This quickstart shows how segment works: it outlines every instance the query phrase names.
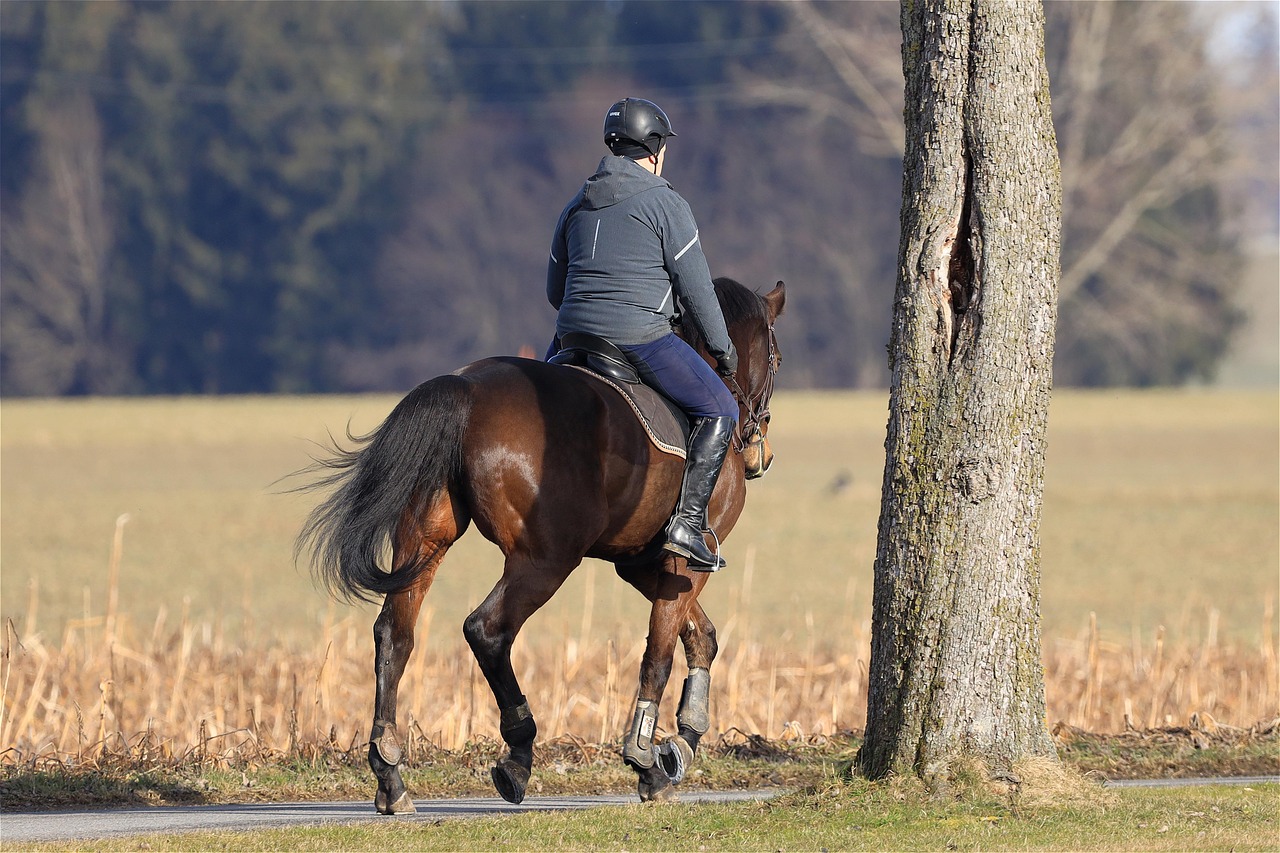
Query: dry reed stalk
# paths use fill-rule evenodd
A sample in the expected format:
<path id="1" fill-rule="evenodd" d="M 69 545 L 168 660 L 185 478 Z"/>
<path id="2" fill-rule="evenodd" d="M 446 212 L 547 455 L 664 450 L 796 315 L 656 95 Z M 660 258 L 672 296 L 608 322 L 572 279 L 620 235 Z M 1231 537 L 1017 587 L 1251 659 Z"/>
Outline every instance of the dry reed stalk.
<path id="1" fill-rule="evenodd" d="M 1275 600 L 1269 593 L 1264 603 L 1264 614 L 1262 648 L 1262 652 L 1266 670 L 1270 677 L 1265 683 L 1264 694 L 1271 696 L 1280 696 L 1280 673 L 1277 672 L 1276 650 L 1276 640 L 1272 631 L 1275 618 Z"/>
<path id="2" fill-rule="evenodd" d="M 35 626 L 39 600 L 38 595 L 39 586 L 37 578 L 33 577 L 28 581 L 27 587 L 28 593 L 27 609 L 22 636 L 30 636 L 35 633 Z"/>
<path id="3" fill-rule="evenodd" d="M 597 565 L 593 562 L 588 564 L 585 570 L 585 578 L 584 601 L 581 624 L 578 641 L 579 648 L 585 649 L 589 647 L 590 643 L 595 595 L 595 583 L 597 571 Z"/>
<path id="4" fill-rule="evenodd" d="M 415 632 L 415 648 L 428 648 L 435 611 L 434 608 L 424 607 Z M 411 665 L 413 682 L 424 690 L 427 683 L 428 675 L 425 668 L 426 664 L 426 655 L 413 655 Z M 349 643 L 347 651 L 353 653 L 355 652 L 353 632 L 348 631 Z"/>
<path id="5" fill-rule="evenodd" d="M 10 700 L 9 686 L 12 672 L 12 644 L 11 637 L 16 640 L 16 630 L 13 626 L 11 619 L 6 619 L 3 628 L 4 632 L 3 649 L 3 674 L 0 680 L 0 743 L 7 742 L 8 729 L 7 725 L 12 717 L 9 712 Z"/>
<path id="6" fill-rule="evenodd" d="M 116 520 L 110 559 L 108 567 L 107 600 L 104 630 L 104 645 L 109 648 L 115 639 L 118 604 L 119 571 L 123 553 L 123 545 L 124 527 L 130 519 L 129 513 L 119 515 Z"/>
<path id="7" fill-rule="evenodd" d="M 566 684 L 565 659 L 565 649 L 562 643 L 558 648 L 554 658 L 551 681 L 552 687 L 551 700 L 549 706 L 550 711 L 549 722 L 551 731 L 565 731 L 564 725 L 567 717 L 565 705 Z M 536 683 L 538 676 L 534 673 L 524 679 L 525 683 Z"/>
<path id="8" fill-rule="evenodd" d="M 329 706 L 327 668 L 333 649 L 333 642 L 330 638 L 326 645 L 326 651 L 315 680 L 314 701 L 312 707 L 312 730 L 319 732 L 323 727 Z"/>
<path id="9" fill-rule="evenodd" d="M 82 589 L 83 617 L 82 625 L 85 631 L 86 648 L 92 648 L 92 644 L 88 632 L 91 625 L 96 621 L 90 616 L 91 610 L 91 593 L 87 586 Z"/>
<path id="10" fill-rule="evenodd" d="M 1098 635 L 1096 613 L 1090 612 L 1089 637 L 1086 685 L 1081 699 L 1082 705 L 1082 716 L 1087 719 L 1095 712 L 1095 696 L 1097 683 L 1098 647 Z"/>
<path id="11" fill-rule="evenodd" d="M 22 733 L 31 730 L 36 720 L 37 710 L 41 699 L 45 691 L 45 681 L 49 665 L 49 655 L 40 655 L 36 670 L 29 682 L 28 697 L 23 714 L 19 719 L 12 736 L 12 740 L 6 740 L 1 746 L 6 748 L 12 744 L 18 743 Z M 22 681 L 20 681 L 16 692 L 21 692 Z M 50 705 L 56 706 L 51 700 Z"/>
<path id="12" fill-rule="evenodd" d="M 616 651 L 613 639 L 609 637 L 605 653 L 605 685 L 602 700 L 602 708 L 599 717 L 600 724 L 597 743 L 605 743 L 610 739 L 614 730 L 610 727 L 612 723 L 612 704 L 610 700 L 616 688 L 616 667 L 615 663 Z"/>
<path id="13" fill-rule="evenodd" d="M 219 625 L 192 624 L 186 607 L 178 625 L 167 629 L 165 613 L 158 613 L 143 643 L 136 642 L 128 620 L 116 620 L 114 644 L 103 648 L 100 618 L 89 614 L 69 628 L 61 648 L 47 645 L 38 632 L 5 639 L 0 761 L 118 756 L 193 756 L 203 761 L 239 756 L 302 755 L 331 747 L 341 732 L 357 749 L 368 730 L 372 708 L 371 645 L 354 618 L 328 621 L 314 652 L 295 653 L 272 644 L 237 646 Z M 1044 653 L 1049 720 L 1089 731 L 1122 731 L 1143 721 L 1148 728 L 1184 721 L 1199 711 L 1241 726 L 1280 715 L 1275 686 L 1280 681 L 1273 632 L 1264 627 L 1264 643 L 1251 648 L 1222 644 L 1210 617 L 1209 641 L 1171 647 L 1160 628 L 1147 646 L 1138 635 L 1127 646 L 1099 640 L 1096 618 L 1083 639 L 1050 641 Z M 713 735 L 735 728 L 773 738 L 802 732 L 828 734 L 864 725 L 869 626 L 864 623 L 823 643 L 812 624 L 802 648 L 744 638 L 723 644 L 711 678 Z M 515 654 L 521 678 L 544 739 L 585 732 L 605 743 L 619 739 L 633 705 L 643 637 L 622 645 L 615 638 L 636 635 L 635 625 L 600 631 L 591 614 L 572 638 L 523 640 Z M 401 688 L 400 721 L 414 749 L 457 748 L 479 739 L 498 740 L 498 712 L 468 648 L 460 639 L 449 643 L 419 643 Z M 678 655 L 660 725 L 671 732 L 683 662 Z M 419 632 L 425 640 L 432 624 L 430 609 Z M 97 732 L 91 743 L 84 733 L 86 716 Z M 744 578 L 742 601 L 750 600 L 750 578 Z"/>
<path id="14" fill-rule="evenodd" d="M 766 720 L 765 733 L 773 732 L 775 728 L 775 721 L 776 701 L 778 697 L 777 675 L 778 675 L 776 658 L 771 662 L 769 680 L 769 687 L 765 694 L 768 698 L 765 716 Z"/>

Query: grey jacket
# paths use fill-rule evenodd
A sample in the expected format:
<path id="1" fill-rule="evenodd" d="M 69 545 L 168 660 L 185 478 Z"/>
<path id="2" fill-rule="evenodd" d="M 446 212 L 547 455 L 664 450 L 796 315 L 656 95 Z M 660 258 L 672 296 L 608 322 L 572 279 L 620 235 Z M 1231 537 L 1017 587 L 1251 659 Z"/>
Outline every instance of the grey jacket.
<path id="1" fill-rule="evenodd" d="M 732 347 L 699 240 L 698 229 L 688 204 L 665 179 L 654 175 L 628 157 L 604 156 L 597 170 L 562 212 L 553 235 L 547 277 L 547 298 L 558 311 L 557 334 L 576 331 L 592 333 L 624 346 L 649 343 L 671 332 L 676 296 L 703 336 L 713 357 L 721 357 Z"/>

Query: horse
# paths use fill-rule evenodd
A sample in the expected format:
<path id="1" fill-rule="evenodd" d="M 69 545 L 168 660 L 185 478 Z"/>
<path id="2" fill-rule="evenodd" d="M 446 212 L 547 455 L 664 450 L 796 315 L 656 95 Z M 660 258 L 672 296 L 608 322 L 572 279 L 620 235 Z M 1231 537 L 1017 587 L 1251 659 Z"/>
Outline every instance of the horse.
<path id="1" fill-rule="evenodd" d="M 709 725 L 710 668 L 717 652 L 715 628 L 697 600 L 710 574 L 690 570 L 685 558 L 661 549 L 663 528 L 676 506 L 685 460 L 656 450 L 624 397 L 583 370 L 525 358 L 491 357 L 423 383 L 407 394 L 377 428 L 344 450 L 337 445 L 305 471 L 315 479 L 300 490 L 332 489 L 311 512 L 298 535 L 295 558 L 309 551 L 312 572 L 338 599 L 384 601 L 375 622 L 375 703 L 367 759 L 377 782 L 375 808 L 384 815 L 416 811 L 400 773 L 403 756 L 397 725 L 398 687 L 414 645 L 414 627 L 425 596 L 450 546 L 473 524 L 505 556 L 502 576 L 482 603 L 464 620 L 463 633 L 498 703 L 501 736 L 509 750 L 490 771 L 496 791 L 510 803 L 522 802 L 532 770 L 536 722 L 512 668 L 511 647 L 524 622 L 550 599 L 585 556 L 613 562 L 618 575 L 652 602 L 647 643 L 640 667 L 635 716 L 623 743 L 622 758 L 636 773 L 640 801 L 671 800 Z M 724 539 L 744 508 L 747 480 L 764 475 L 774 457 L 767 438 L 774 375 L 782 362 L 772 327 L 786 303 L 783 281 L 763 297 L 729 278 L 713 282 L 740 361 L 737 374 L 724 380 L 739 402 L 739 424 L 707 511 L 710 527 Z M 689 669 L 677 714 L 678 733 L 655 745 L 654 727 L 671 671 L 677 636 L 684 646 Z M 714 365 L 698 332 L 687 320 L 676 331 Z"/>

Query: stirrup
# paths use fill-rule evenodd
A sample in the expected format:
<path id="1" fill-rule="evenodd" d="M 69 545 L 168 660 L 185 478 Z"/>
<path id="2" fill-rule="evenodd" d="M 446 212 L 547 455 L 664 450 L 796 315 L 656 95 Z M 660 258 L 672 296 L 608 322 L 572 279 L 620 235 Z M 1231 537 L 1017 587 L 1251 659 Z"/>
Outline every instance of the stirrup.
<path id="1" fill-rule="evenodd" d="M 701 531 L 700 535 L 705 536 L 706 533 L 710 533 L 715 543 L 714 555 L 715 559 L 715 565 L 706 565 L 699 563 L 689 562 L 690 570 L 707 573 L 713 573 L 725 568 L 727 564 L 721 555 L 721 544 L 718 536 L 713 529 L 709 528 Z"/>
<path id="2" fill-rule="evenodd" d="M 702 539 L 707 532 L 711 533 L 716 544 L 713 555 L 714 563 L 705 563 L 695 560 L 694 554 L 687 548 L 672 539 L 670 535 L 670 522 L 667 529 L 666 541 L 663 546 L 664 550 L 685 557 L 691 570 L 709 573 L 718 571 L 726 566 L 726 562 L 720 555 L 720 542 L 717 535 L 710 528 L 699 530 L 690 525 L 684 525 L 690 530 L 694 531 L 694 535 Z"/>

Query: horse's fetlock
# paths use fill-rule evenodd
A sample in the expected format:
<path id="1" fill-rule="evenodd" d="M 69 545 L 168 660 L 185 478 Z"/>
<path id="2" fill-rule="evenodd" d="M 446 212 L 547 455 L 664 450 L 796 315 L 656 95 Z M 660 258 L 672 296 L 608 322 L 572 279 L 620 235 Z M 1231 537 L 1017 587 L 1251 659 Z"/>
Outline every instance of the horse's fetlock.
<path id="1" fill-rule="evenodd" d="M 686 725 L 680 725 L 678 728 L 678 736 L 687 743 L 691 751 L 696 753 L 703 733 L 699 733 Z"/>
<path id="2" fill-rule="evenodd" d="M 527 701 L 522 700 L 517 706 L 500 710 L 500 732 L 503 739 L 508 745 L 513 746 L 532 743 L 535 739 L 537 734 L 537 726 Z"/>

